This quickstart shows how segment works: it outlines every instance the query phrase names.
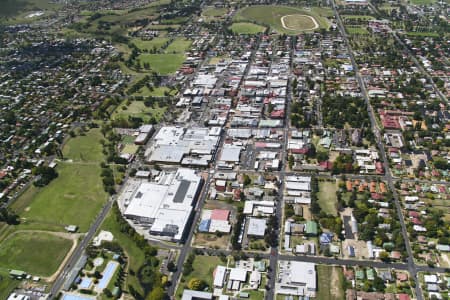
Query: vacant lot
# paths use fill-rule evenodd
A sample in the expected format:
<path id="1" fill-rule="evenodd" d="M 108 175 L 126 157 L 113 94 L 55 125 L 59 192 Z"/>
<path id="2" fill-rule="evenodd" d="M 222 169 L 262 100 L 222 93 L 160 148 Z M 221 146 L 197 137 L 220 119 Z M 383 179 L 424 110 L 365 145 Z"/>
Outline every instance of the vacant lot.
<path id="1" fill-rule="evenodd" d="M 230 27 L 230 28 L 234 33 L 241 34 L 255 34 L 266 31 L 266 27 L 259 25 L 251 23 L 245 22 L 239 22 L 237 23 L 233 23 Z"/>
<path id="2" fill-rule="evenodd" d="M 18 232 L 12 234 L 0 244 L 0 266 L 5 268 L 22 270 L 33 275 L 46 276 L 50 276 L 56 271 L 71 247 L 73 241 L 46 233 L 28 232 Z"/>
<path id="3" fill-rule="evenodd" d="M 99 128 L 92 129 L 84 135 L 81 135 L 71 139 L 64 145 L 63 154 L 64 158 L 73 160 L 75 162 L 81 161 L 82 162 L 99 162 L 103 160 L 104 156 L 102 152 L 102 146 L 100 142 L 103 138 Z"/>
<path id="4" fill-rule="evenodd" d="M 138 59 L 142 65 L 144 62 L 149 64 L 151 69 L 156 72 L 160 74 L 165 75 L 173 73 L 179 69 L 185 60 L 185 56 L 182 54 L 177 54 L 169 53 L 167 54 L 143 54 L 139 55 Z"/>
<path id="5" fill-rule="evenodd" d="M 197 233 L 195 236 L 195 245 L 202 246 L 210 248 L 223 249 L 227 249 L 228 247 L 229 239 L 230 235 L 228 234 L 224 234 L 220 237 L 219 237 L 214 233 Z"/>
<path id="6" fill-rule="evenodd" d="M 33 189 L 33 196 L 22 199 L 20 198 L 16 201 L 32 201 L 21 215 L 21 217 L 26 218 L 25 222 L 30 222 L 54 225 L 64 225 L 74 224 L 79 226 L 81 232 L 86 232 L 91 223 L 107 198 L 107 196 L 103 189 L 103 186 L 100 175 L 100 167 L 98 163 L 79 164 L 75 163 L 60 163 L 57 168 L 59 176 L 55 179 L 47 186 L 40 189 Z"/>
<path id="7" fill-rule="evenodd" d="M 205 281 L 209 286 L 211 290 L 213 282 L 213 273 L 217 265 L 227 265 L 224 263 L 216 256 L 203 256 L 197 255 L 193 263 L 193 271 L 187 276 L 183 276 L 178 287 L 176 295 L 176 299 L 181 299 L 182 292 L 186 288 L 189 281 L 193 278 L 197 278 Z"/>
<path id="8" fill-rule="evenodd" d="M 329 28 L 329 23 L 325 16 L 328 15 L 328 11 L 323 9 L 315 9 L 305 10 L 293 7 L 283 6 L 256 5 L 247 7 L 246 7 L 238 11 L 235 17 L 235 21 L 243 22 L 248 21 L 252 21 L 262 25 L 270 26 L 273 29 L 280 33 L 295 34 L 304 31 L 304 29 L 294 30 L 285 29 L 280 18 L 290 15 L 305 15 L 313 17 L 318 23 L 320 28 Z"/>
<path id="9" fill-rule="evenodd" d="M 318 291 L 316 295 L 317 299 L 324 300 L 337 300 L 344 299 L 344 295 L 343 284 L 344 280 L 342 271 L 340 267 L 327 266 L 323 265 L 317 265 L 318 281 Z"/>
<path id="10" fill-rule="evenodd" d="M 323 211 L 327 213 L 328 214 L 337 215 L 336 202 L 336 195 L 337 187 L 335 182 L 319 182 L 319 191 L 317 195 L 319 204 Z"/>

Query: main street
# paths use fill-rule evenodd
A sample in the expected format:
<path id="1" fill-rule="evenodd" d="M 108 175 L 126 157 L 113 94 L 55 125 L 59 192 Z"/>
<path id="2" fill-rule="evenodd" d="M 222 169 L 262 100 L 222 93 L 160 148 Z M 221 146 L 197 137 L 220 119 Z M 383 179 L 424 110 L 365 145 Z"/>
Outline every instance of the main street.
<path id="1" fill-rule="evenodd" d="M 359 72 L 358 64 L 357 64 L 341 18 L 335 4 L 334 0 L 331 0 L 332 8 L 340 31 L 343 37 L 349 53 L 354 71 L 367 107 L 372 129 L 375 135 L 377 146 L 380 152 L 386 174 L 385 178 L 392 193 L 394 202 L 401 228 L 405 246 L 408 256 L 408 270 L 415 282 L 415 293 L 418 300 L 424 300 L 420 282 L 418 278 L 417 269 L 414 259 L 402 211 L 397 191 L 396 190 L 383 143 L 380 134 L 380 130 L 376 121 L 375 113 L 372 108 L 364 82 Z"/>

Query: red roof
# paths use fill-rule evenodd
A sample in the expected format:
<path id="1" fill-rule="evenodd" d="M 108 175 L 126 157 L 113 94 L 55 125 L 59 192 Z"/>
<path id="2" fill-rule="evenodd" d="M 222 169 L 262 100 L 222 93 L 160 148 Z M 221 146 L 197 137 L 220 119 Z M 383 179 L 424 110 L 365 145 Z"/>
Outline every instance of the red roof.
<path id="1" fill-rule="evenodd" d="M 401 300 L 410 300 L 410 296 L 407 294 L 398 294 L 398 299 Z"/>
<path id="2" fill-rule="evenodd" d="M 211 220 L 216 220 L 227 221 L 229 217 L 230 211 L 228 210 L 218 209 L 214 209 L 211 214 Z"/>

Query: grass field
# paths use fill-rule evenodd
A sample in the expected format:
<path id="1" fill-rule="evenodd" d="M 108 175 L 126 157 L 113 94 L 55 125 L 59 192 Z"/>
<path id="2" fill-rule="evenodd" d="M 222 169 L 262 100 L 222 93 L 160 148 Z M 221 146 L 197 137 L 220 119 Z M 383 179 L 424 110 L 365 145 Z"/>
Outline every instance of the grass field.
<path id="1" fill-rule="evenodd" d="M 123 105 L 118 106 L 118 107 L 114 112 L 112 116 L 113 119 L 128 119 L 128 117 L 138 117 L 143 118 L 144 122 L 148 122 L 152 116 L 158 121 L 162 118 L 167 108 L 165 107 L 159 108 L 156 103 L 154 108 L 145 106 L 144 101 L 132 101 L 130 105 L 124 110 L 122 109 Z"/>
<path id="2" fill-rule="evenodd" d="M 336 202 L 336 195 L 337 187 L 335 182 L 326 182 L 320 181 L 319 184 L 319 191 L 317 195 L 318 201 L 319 204 L 323 211 L 327 213 L 328 214 L 337 215 Z"/>
<path id="3" fill-rule="evenodd" d="M 234 33 L 241 34 L 255 34 L 266 31 L 266 27 L 259 25 L 251 23 L 245 22 L 239 22 L 237 23 L 233 23 L 230 27 L 230 28 Z"/>
<path id="4" fill-rule="evenodd" d="M 416 5 L 429 5 L 437 2 L 437 0 L 409 0 L 410 3 Z"/>
<path id="5" fill-rule="evenodd" d="M 365 15 L 341 15 L 342 19 L 353 19 L 370 20 L 374 20 L 375 18 L 376 17 Z"/>
<path id="6" fill-rule="evenodd" d="M 344 280 L 342 271 L 340 267 L 336 267 L 323 265 L 317 265 L 318 281 L 318 290 L 316 295 L 316 299 L 325 300 L 344 300 L 344 291 L 343 286 Z"/>
<path id="7" fill-rule="evenodd" d="M 177 39 L 173 40 L 165 50 L 166 53 L 184 53 L 188 50 L 192 44 L 192 41 L 184 38 L 175 38 Z"/>
<path id="8" fill-rule="evenodd" d="M 150 96 L 157 97 L 161 97 L 165 96 L 165 92 L 169 92 L 169 95 L 172 96 L 176 95 L 177 91 L 175 90 L 170 91 L 170 89 L 166 87 L 154 87 L 152 91 L 148 89 L 149 88 L 145 86 L 136 93 L 132 95 L 138 96 L 142 96 L 146 97 Z"/>
<path id="9" fill-rule="evenodd" d="M 205 281 L 209 286 L 211 290 L 213 282 L 213 274 L 212 276 L 214 270 L 217 265 L 227 265 L 224 263 L 216 256 L 196 256 L 196 257 L 193 263 L 193 271 L 187 276 L 183 276 L 180 283 L 176 293 L 176 299 L 180 299 L 183 291 L 186 287 L 189 281 L 193 278 L 197 278 Z"/>
<path id="10" fill-rule="evenodd" d="M 407 36 L 414 37 L 418 36 L 419 37 L 439 37 L 439 33 L 435 32 L 414 32 L 408 31 L 406 34 Z"/>
<path id="11" fill-rule="evenodd" d="M 142 50 L 151 50 L 155 48 L 160 49 L 163 45 L 169 41 L 169 39 L 164 37 L 156 37 L 151 40 L 143 40 L 139 38 L 135 38 L 130 41 L 138 48 Z"/>
<path id="12" fill-rule="evenodd" d="M 352 25 L 349 25 L 345 26 L 345 28 L 348 33 L 348 34 L 359 35 L 368 35 L 369 33 L 367 29 L 365 27 L 361 26 Z"/>
<path id="13" fill-rule="evenodd" d="M 210 7 L 208 8 L 207 8 L 202 11 L 202 15 L 208 17 L 220 17 L 225 15 L 228 11 L 228 9 L 226 8 L 220 8 Z"/>
<path id="14" fill-rule="evenodd" d="M 323 9 L 319 10 L 309 9 L 311 10 L 305 10 L 293 7 L 283 6 L 276 6 L 257 5 L 246 7 L 238 11 L 234 20 L 238 22 L 244 22 L 248 20 L 269 26 L 273 29 L 280 33 L 295 34 L 306 30 L 299 27 L 298 30 L 290 30 L 283 28 L 281 20 L 282 17 L 288 15 L 307 15 L 313 17 L 318 23 L 321 28 L 329 28 L 329 23 L 325 16 L 328 14 L 328 11 Z"/>
<path id="15" fill-rule="evenodd" d="M 54 3 L 50 1 L 44 0 L 24 0 L 20 1 L 12 0 L 0 0 L 0 21 L 12 21 L 13 24 L 15 20 L 22 22 L 32 21 L 37 18 L 27 18 L 26 16 L 34 12 L 40 11 L 44 12 L 44 17 L 47 12 L 55 11 L 60 8 L 61 8 L 61 4 Z"/>
<path id="16" fill-rule="evenodd" d="M 84 135 L 80 135 L 74 138 L 69 139 L 67 143 L 64 146 L 63 151 L 63 155 L 65 159 L 70 159 L 76 162 L 100 162 L 103 160 L 104 156 L 102 152 L 102 146 L 100 142 L 103 138 L 99 128 L 93 128 L 88 132 Z"/>
<path id="17" fill-rule="evenodd" d="M 8 297 L 15 288 L 19 285 L 20 281 L 16 280 L 14 280 L 10 278 L 7 270 L 1 270 L 0 268 L 0 299 L 7 299 Z"/>
<path id="18" fill-rule="evenodd" d="M 115 218 L 113 211 L 111 211 L 103 223 L 100 229 L 109 231 L 113 234 L 114 238 L 123 248 L 125 252 L 128 257 L 129 268 L 135 272 L 145 263 L 145 256 L 142 250 L 137 247 L 135 243 L 128 235 L 121 232 L 118 224 Z M 126 278 L 126 282 L 123 286 L 127 288 L 131 285 L 142 294 L 143 290 L 141 286 L 137 277 L 129 272 Z"/>
<path id="19" fill-rule="evenodd" d="M 21 216 L 27 220 L 22 223 L 32 222 L 53 225 L 59 225 L 63 226 L 71 224 L 78 225 L 81 232 L 86 232 L 105 201 L 107 196 L 103 189 L 103 186 L 100 175 L 100 167 L 98 163 L 81 164 L 73 163 L 59 163 L 57 170 L 60 175 L 47 186 L 40 189 L 32 188 L 32 194 L 27 195 L 28 191 L 21 197 L 17 201 L 21 207 L 25 207 Z M 30 201 L 30 203 L 23 203 L 26 201 Z"/>
<path id="20" fill-rule="evenodd" d="M 151 69 L 160 74 L 165 75 L 173 73 L 179 69 L 185 60 L 184 54 L 140 54 L 138 60 L 142 63 L 149 63 Z"/>
<path id="21" fill-rule="evenodd" d="M 71 247 L 73 241 L 45 233 L 17 232 L 2 242 L 0 246 L 0 266 L 5 268 L 22 270 L 33 275 L 46 276 L 50 276 L 56 271 Z"/>
<path id="22" fill-rule="evenodd" d="M 317 29 L 318 25 L 313 17 L 306 15 L 295 14 L 291 15 L 287 15 L 283 17 L 282 18 L 282 22 L 286 28 L 291 29 L 289 30 L 301 31 L 312 30 Z"/>

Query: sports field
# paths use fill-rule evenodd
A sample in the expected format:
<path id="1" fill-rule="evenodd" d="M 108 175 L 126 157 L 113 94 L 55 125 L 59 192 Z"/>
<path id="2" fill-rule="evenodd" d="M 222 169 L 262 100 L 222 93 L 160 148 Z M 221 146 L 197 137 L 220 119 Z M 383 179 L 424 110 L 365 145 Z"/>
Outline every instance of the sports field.
<path id="1" fill-rule="evenodd" d="M 233 23 L 230 27 L 230 28 L 234 33 L 241 34 L 255 34 L 266 31 L 266 27 L 259 25 L 251 23 L 245 22 L 236 22 L 238 23 Z"/>
<path id="2" fill-rule="evenodd" d="M 100 142 L 103 138 L 99 128 L 94 128 L 89 131 L 84 135 L 80 135 L 74 138 L 71 138 L 64 146 L 63 151 L 63 155 L 65 159 L 69 159 L 75 162 L 100 162 L 103 160 L 104 156 L 102 152 L 102 146 Z"/>
<path id="3" fill-rule="evenodd" d="M 100 175 L 100 167 L 98 162 L 91 163 L 59 163 L 57 170 L 60 175 L 48 185 L 40 189 L 31 188 L 32 195 L 27 195 L 28 191 L 21 197 L 17 201 L 22 207 L 26 206 L 23 213 L 19 215 L 25 219 L 22 224 L 33 223 L 47 224 L 51 226 L 57 225 L 62 226 L 71 224 L 78 225 L 81 232 L 86 232 L 97 214 L 107 198 L 107 194 L 103 191 L 103 186 Z M 25 201 L 30 201 L 30 203 L 22 203 Z"/>
<path id="4" fill-rule="evenodd" d="M 51 276 L 58 268 L 72 246 L 72 241 L 64 238 L 47 233 L 37 232 L 16 232 L 7 237 L 0 245 L 0 267 L 4 268 L 21 270 L 33 275 L 44 276 Z"/>
<path id="5" fill-rule="evenodd" d="M 145 63 L 149 64 L 152 70 L 162 75 L 166 75 L 172 73 L 173 73 L 179 69 L 185 60 L 184 54 L 175 54 L 169 53 L 171 54 L 143 54 L 139 55 L 138 59 L 141 63 L 141 64 Z"/>
<path id="6" fill-rule="evenodd" d="M 288 15 L 281 17 L 281 22 L 284 29 L 293 30 L 293 31 L 312 30 L 319 28 L 319 24 L 317 22 L 314 17 L 307 15 L 295 14 L 293 15 Z"/>
<path id="7" fill-rule="evenodd" d="M 306 31 L 311 31 L 322 28 L 329 29 L 330 24 L 326 17 L 329 15 L 329 11 L 325 9 L 314 8 L 306 9 L 302 9 L 294 7 L 284 6 L 255 5 L 253 6 L 245 7 L 237 12 L 234 21 L 239 22 L 251 21 L 263 25 L 268 26 L 280 33 L 295 34 Z"/>
<path id="8" fill-rule="evenodd" d="M 131 44 L 132 43 L 138 48 L 142 50 L 146 50 L 159 49 L 166 43 L 169 41 L 169 38 L 161 37 L 156 37 L 150 40 L 143 40 L 139 38 L 135 38 L 131 40 Z"/>

